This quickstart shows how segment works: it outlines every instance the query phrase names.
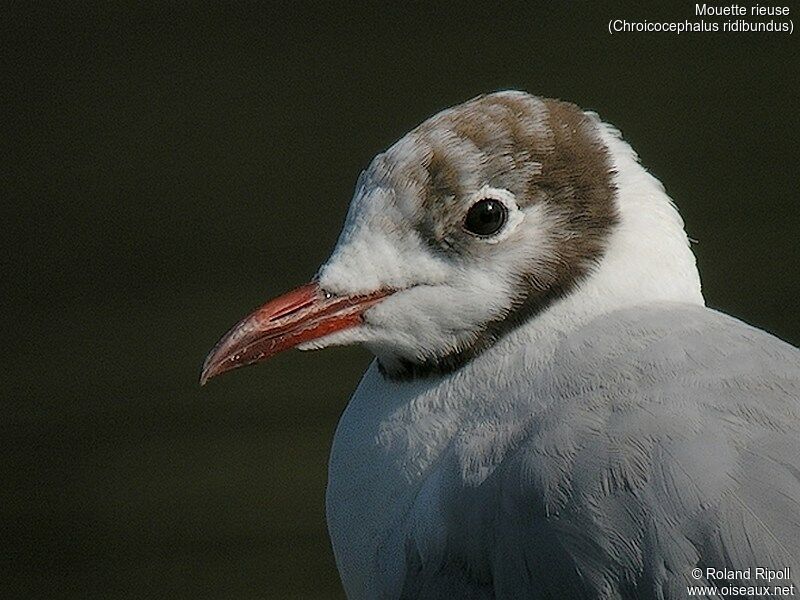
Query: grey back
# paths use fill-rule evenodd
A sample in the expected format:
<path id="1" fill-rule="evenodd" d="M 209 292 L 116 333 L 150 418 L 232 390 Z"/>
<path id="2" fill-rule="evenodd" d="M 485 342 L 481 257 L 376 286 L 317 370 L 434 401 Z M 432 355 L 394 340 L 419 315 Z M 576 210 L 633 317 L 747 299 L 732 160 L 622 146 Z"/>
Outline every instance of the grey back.
<path id="1" fill-rule="evenodd" d="M 409 538 L 404 598 L 686 599 L 688 585 L 799 585 L 800 568 L 800 350 L 731 317 L 700 306 L 663 303 L 606 314 L 563 341 L 550 367 L 527 382 L 511 382 L 506 392 L 521 407 L 535 397 L 537 409 L 522 416 L 518 435 L 512 436 L 489 474 L 479 481 L 462 477 L 466 448 L 454 443 L 438 474 L 446 480 L 446 548 L 433 559 L 419 554 Z M 792 580 L 757 581 L 755 567 L 790 568 Z M 750 570 L 751 580 L 705 578 L 707 568 Z M 488 418 L 464 435 L 482 435 L 503 425 Z"/>

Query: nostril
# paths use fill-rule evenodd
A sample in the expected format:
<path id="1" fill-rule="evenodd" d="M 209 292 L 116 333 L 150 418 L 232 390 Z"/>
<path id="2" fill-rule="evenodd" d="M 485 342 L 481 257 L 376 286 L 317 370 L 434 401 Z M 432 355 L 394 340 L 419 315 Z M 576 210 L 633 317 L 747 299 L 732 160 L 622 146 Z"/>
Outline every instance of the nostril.
<path id="1" fill-rule="evenodd" d="M 268 322 L 274 322 L 285 319 L 312 307 L 319 297 L 318 286 L 310 284 L 296 289 L 279 298 L 272 301 L 263 306 L 259 311 L 266 314 L 265 317 Z"/>

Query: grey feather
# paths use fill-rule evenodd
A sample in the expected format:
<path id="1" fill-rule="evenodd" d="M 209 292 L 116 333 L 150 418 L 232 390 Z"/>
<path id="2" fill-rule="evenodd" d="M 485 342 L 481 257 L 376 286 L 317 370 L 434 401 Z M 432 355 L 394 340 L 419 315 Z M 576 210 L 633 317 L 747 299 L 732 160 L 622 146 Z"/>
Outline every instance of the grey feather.
<path id="1" fill-rule="evenodd" d="M 800 351 L 769 334 L 716 311 L 697 306 L 666 303 L 619 311 L 599 318 L 563 340 L 549 368 L 525 386 L 518 381 L 504 393 L 516 395 L 508 404 L 530 407 L 536 397 L 536 411 L 490 416 L 466 425 L 459 439 L 473 440 L 483 431 L 517 425 L 520 432 L 496 453 L 480 479 L 468 477 L 480 452 L 466 443 L 454 442 L 438 469 L 456 479 L 445 486 L 445 549 L 428 556 L 418 550 L 409 532 L 404 598 L 669 599 L 687 598 L 687 586 L 707 583 L 691 577 L 692 568 L 791 568 L 791 580 L 772 581 L 771 585 L 800 585 Z"/>

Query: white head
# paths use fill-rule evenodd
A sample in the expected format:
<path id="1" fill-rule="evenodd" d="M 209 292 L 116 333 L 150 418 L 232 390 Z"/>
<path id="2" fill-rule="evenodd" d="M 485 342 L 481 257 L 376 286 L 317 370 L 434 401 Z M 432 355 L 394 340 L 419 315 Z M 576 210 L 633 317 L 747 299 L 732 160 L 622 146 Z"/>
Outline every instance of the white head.
<path id="1" fill-rule="evenodd" d="M 598 313 L 645 300 L 672 300 L 702 303 L 698 276 L 681 220 L 659 183 L 640 166 L 634 153 L 613 129 L 573 105 L 514 91 L 482 96 L 433 116 L 375 159 L 359 179 L 342 234 L 329 260 L 322 266 L 314 283 L 271 303 L 244 320 L 221 341 L 206 361 L 204 379 L 243 364 L 250 364 L 293 345 L 305 349 L 361 342 L 376 354 L 389 377 L 454 370 L 486 350 L 507 333 L 569 299 L 578 311 Z"/>

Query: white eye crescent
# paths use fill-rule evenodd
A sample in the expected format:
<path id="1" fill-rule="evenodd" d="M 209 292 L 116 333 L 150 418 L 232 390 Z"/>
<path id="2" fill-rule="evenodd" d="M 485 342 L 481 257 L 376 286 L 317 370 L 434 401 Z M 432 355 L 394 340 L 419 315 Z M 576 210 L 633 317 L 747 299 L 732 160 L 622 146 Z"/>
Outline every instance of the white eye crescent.
<path id="1" fill-rule="evenodd" d="M 517 204 L 514 194 L 506 189 L 485 185 L 468 199 L 470 210 L 465 219 L 464 228 L 485 243 L 496 244 L 508 238 L 524 219 L 524 214 Z M 490 227 L 481 230 L 481 210 L 485 214 L 495 210 L 494 203 L 501 203 L 505 210 L 502 221 L 495 221 L 499 226 L 495 232 Z"/>

